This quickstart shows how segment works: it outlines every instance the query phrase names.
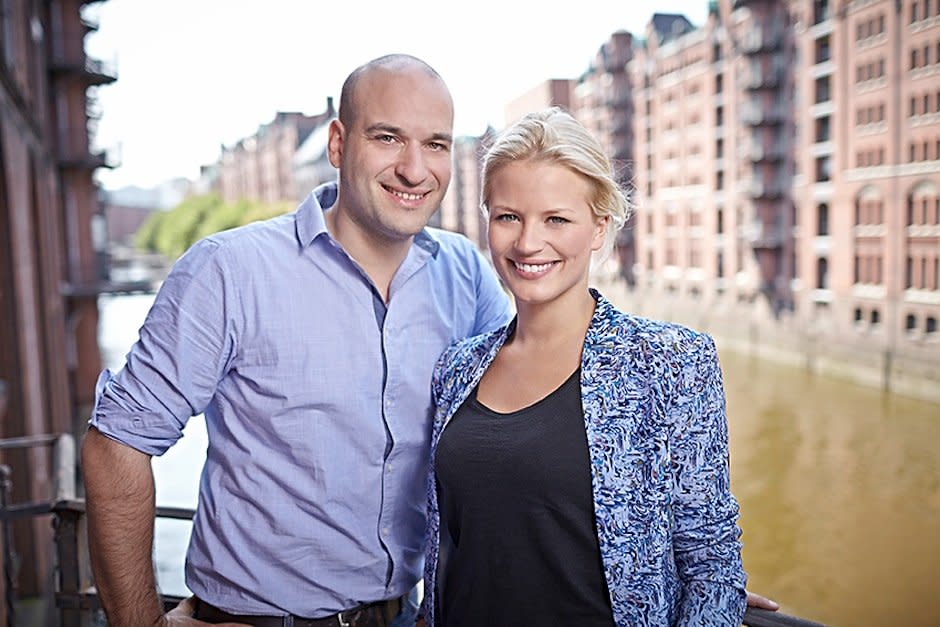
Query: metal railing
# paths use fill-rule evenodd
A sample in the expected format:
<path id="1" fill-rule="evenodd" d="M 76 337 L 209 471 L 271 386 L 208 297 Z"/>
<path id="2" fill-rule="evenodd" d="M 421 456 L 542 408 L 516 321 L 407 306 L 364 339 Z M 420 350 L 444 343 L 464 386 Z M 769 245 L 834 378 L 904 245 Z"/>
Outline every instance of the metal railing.
<path id="1" fill-rule="evenodd" d="M 14 561 L 10 522 L 16 519 L 38 516 L 52 513 L 56 559 L 56 579 L 55 602 L 61 627 L 83 627 L 89 624 L 92 613 L 102 610 L 92 578 L 88 550 L 84 500 L 76 498 L 76 450 L 74 437 L 69 434 L 54 434 L 0 440 L 0 450 L 47 446 L 53 447 L 54 496 L 52 500 L 14 504 L 10 502 L 12 468 L 0 464 L 0 522 L 2 526 L 2 540 L 7 616 L 7 627 L 15 627 Z M 819 623 L 777 612 L 748 608 L 742 624 L 751 627 L 822 627 Z M 157 518 L 181 520 L 192 520 L 194 509 L 173 507 L 156 507 Z M 170 609 L 183 599 L 179 596 L 163 595 L 165 609 Z M 0 386 L 0 415 L 3 415 L 4 393 Z"/>
<path id="2" fill-rule="evenodd" d="M 0 534 L 2 540 L 6 620 L 9 627 L 15 626 L 16 602 L 16 563 L 12 533 L 12 521 L 20 519 L 29 518 L 53 513 L 53 503 L 75 498 L 76 482 L 75 472 L 76 464 L 75 440 L 71 434 L 45 434 L 4 439 L 0 439 L 0 450 L 11 450 L 47 446 L 53 449 L 53 494 L 50 500 L 12 503 L 12 468 L 5 464 L 0 465 Z"/>
<path id="3" fill-rule="evenodd" d="M 59 589 L 56 593 L 56 603 L 60 611 L 62 627 L 81 627 L 82 614 L 101 608 L 91 577 L 87 561 L 87 547 L 84 522 L 85 504 L 83 500 L 72 499 L 57 502 L 53 509 L 56 516 L 56 544 L 59 557 Z M 780 612 L 748 608 L 742 624 L 749 627 L 825 627 L 819 623 Z M 194 513 L 193 509 L 173 507 L 156 507 L 157 518 L 181 520 L 191 520 Z M 163 596 L 164 608 L 171 609 L 183 598 L 178 596 Z"/>

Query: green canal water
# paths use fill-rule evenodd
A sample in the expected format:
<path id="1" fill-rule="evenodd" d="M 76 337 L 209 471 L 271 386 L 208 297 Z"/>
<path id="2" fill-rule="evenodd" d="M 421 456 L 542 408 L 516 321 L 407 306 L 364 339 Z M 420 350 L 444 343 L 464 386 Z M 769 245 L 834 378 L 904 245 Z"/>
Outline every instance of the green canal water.
<path id="1" fill-rule="evenodd" d="M 835 626 L 940 626 L 940 405 L 921 402 L 726 351 L 719 346 L 727 395 L 733 489 L 741 504 L 745 567 L 749 577 L 748 588 L 778 600 L 784 611 Z M 158 504 L 193 507 L 206 444 L 204 421 L 195 417 L 186 428 L 185 436 L 167 455 L 154 461 Z M 152 299 L 146 296 L 101 297 L 101 344 L 106 365 L 119 368 Z M 164 593 L 186 594 L 181 568 L 189 533 L 189 523 L 159 521 L 156 532 L 157 574 Z"/>

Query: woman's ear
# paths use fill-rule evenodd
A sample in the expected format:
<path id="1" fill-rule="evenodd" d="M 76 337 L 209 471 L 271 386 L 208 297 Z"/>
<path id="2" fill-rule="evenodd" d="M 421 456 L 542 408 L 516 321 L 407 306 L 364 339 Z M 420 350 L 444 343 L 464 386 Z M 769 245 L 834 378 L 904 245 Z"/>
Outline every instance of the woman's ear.
<path id="1" fill-rule="evenodd" d="M 595 218 L 595 231 L 591 246 L 592 251 L 597 251 L 601 249 L 605 243 L 610 222 L 609 216 L 604 216 Z"/>

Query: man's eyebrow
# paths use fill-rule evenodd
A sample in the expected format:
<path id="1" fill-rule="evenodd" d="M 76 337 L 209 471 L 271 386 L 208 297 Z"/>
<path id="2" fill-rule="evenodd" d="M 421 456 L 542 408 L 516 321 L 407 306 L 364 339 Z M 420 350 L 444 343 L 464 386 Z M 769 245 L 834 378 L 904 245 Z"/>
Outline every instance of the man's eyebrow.
<path id="1" fill-rule="evenodd" d="M 377 123 L 365 128 L 366 134 L 385 133 L 401 136 L 405 134 L 402 128 L 386 123 Z M 437 132 L 431 135 L 428 141 L 435 141 L 453 143 L 453 136 L 448 133 Z"/>
<path id="2" fill-rule="evenodd" d="M 370 134 L 378 132 L 383 132 L 395 135 L 402 135 L 402 129 L 392 125 L 384 123 L 377 123 L 365 128 L 366 132 Z"/>
<path id="3" fill-rule="evenodd" d="M 438 141 L 450 143 L 453 143 L 453 135 L 446 133 L 434 133 L 429 140 L 434 141 Z"/>

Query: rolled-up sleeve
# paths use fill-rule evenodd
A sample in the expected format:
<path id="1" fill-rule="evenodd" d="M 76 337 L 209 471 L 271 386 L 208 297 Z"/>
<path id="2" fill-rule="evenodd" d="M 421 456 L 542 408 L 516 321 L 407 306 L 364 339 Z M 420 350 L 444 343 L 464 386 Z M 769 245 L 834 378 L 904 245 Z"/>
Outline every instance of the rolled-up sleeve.
<path id="1" fill-rule="evenodd" d="M 160 456 L 179 439 L 189 418 L 203 412 L 211 401 L 235 349 L 235 335 L 232 303 L 237 301 L 229 266 L 224 262 L 225 250 L 215 241 L 207 239 L 197 243 L 177 262 L 160 289 L 141 329 L 139 339 L 129 352 L 125 366 L 117 373 L 104 370 L 98 380 L 95 405 L 89 423 L 106 436 L 147 454 Z"/>
<path id="2" fill-rule="evenodd" d="M 714 341 L 708 335 L 698 335 L 688 348 L 687 359 L 680 359 L 679 378 L 674 393 L 670 419 L 673 428 L 671 442 L 674 484 L 673 489 L 675 525 L 673 542 L 678 572 L 683 585 L 683 592 L 678 625 L 740 625 L 745 609 L 745 576 L 741 559 L 740 529 L 737 525 L 739 507 L 730 490 L 727 425 L 722 377 Z"/>

